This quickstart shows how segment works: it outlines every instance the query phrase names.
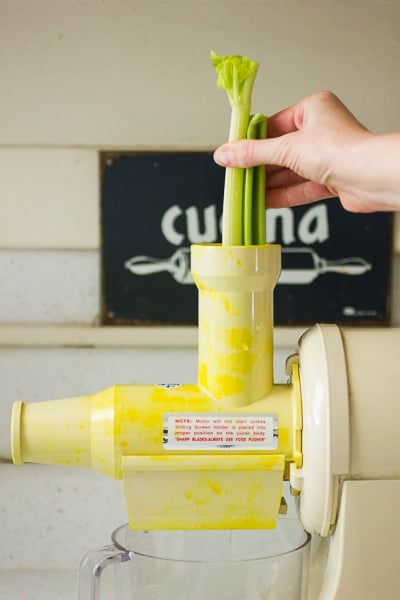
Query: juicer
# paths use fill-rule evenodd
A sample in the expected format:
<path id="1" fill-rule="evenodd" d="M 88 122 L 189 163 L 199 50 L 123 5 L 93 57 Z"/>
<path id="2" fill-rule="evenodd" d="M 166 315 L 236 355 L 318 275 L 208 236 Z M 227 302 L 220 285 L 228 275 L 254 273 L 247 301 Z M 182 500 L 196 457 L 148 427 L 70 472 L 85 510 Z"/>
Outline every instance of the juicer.
<path id="1" fill-rule="evenodd" d="M 208 244 L 191 247 L 191 270 L 199 292 L 198 383 L 191 384 L 119 385 L 89 396 L 34 403 L 15 402 L 12 417 L 12 458 L 17 466 L 27 462 L 86 467 L 123 480 L 129 524 L 132 530 L 251 530 L 275 528 L 279 513 L 285 511 L 284 481 L 289 481 L 303 528 L 314 536 L 308 591 L 303 596 L 309 600 L 394 600 L 399 597 L 400 579 L 396 549 L 400 535 L 400 461 L 397 351 L 400 347 L 400 329 L 340 328 L 333 324 L 316 324 L 300 338 L 297 353 L 287 358 L 288 383 L 278 385 L 273 382 L 273 291 L 280 272 L 281 249 L 278 245 L 238 246 Z"/>

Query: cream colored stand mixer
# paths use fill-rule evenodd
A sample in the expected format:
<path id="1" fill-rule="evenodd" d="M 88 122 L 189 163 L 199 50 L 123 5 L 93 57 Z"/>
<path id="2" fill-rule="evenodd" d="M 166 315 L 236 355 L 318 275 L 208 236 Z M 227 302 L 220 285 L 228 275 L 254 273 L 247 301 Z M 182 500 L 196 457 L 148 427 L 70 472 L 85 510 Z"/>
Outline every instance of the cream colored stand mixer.
<path id="1" fill-rule="evenodd" d="M 228 246 L 208 245 L 192 247 L 192 272 L 199 290 L 199 337 L 198 384 L 189 385 L 119 385 L 91 396 L 28 404 L 16 402 L 12 411 L 12 453 L 15 464 L 29 462 L 88 467 L 123 480 L 130 527 L 137 530 L 202 529 L 273 529 L 282 506 L 283 480 L 288 480 L 297 499 L 299 518 L 305 530 L 315 535 L 308 590 L 302 597 L 325 600 L 396 600 L 400 594 L 400 570 L 398 564 L 400 485 L 400 403 L 398 398 L 400 331 L 392 329 L 340 329 L 334 325 L 315 325 L 300 339 L 298 353 L 287 360 L 289 383 L 276 385 L 273 381 L 273 290 L 280 270 L 280 247 L 268 244 L 259 246 Z"/>

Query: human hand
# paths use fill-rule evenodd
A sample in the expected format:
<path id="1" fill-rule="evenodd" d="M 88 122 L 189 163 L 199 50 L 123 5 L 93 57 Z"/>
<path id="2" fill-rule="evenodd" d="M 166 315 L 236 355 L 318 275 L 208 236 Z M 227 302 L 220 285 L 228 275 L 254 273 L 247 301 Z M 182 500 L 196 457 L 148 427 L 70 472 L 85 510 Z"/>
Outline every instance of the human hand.
<path id="1" fill-rule="evenodd" d="M 400 190 L 398 159 L 400 150 L 400 136 L 378 136 L 371 133 L 355 118 L 341 101 L 332 92 L 320 92 L 309 97 L 295 105 L 276 114 L 268 119 L 268 140 L 243 140 L 225 144 L 216 150 L 214 156 L 216 162 L 222 166 L 244 168 L 264 164 L 268 165 L 267 188 L 268 207 L 295 206 L 338 195 L 345 209 L 355 212 L 369 212 L 377 210 L 394 210 L 400 208 L 400 194 L 393 195 Z M 387 158 L 386 150 L 393 146 L 397 153 L 397 160 L 392 164 L 382 164 Z M 381 177 L 386 169 L 389 180 L 389 191 L 382 190 Z"/>

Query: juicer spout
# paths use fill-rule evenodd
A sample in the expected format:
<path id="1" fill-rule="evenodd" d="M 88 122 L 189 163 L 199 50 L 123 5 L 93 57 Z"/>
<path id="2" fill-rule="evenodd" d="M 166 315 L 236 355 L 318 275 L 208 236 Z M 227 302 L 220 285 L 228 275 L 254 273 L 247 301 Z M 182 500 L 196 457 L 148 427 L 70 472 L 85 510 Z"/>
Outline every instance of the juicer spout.
<path id="1" fill-rule="evenodd" d="M 294 461 L 299 465 L 299 424 L 294 417 L 299 411 L 299 386 L 294 379 L 293 384 L 275 385 L 268 396 L 248 406 L 227 408 L 197 385 L 119 385 L 90 396 L 26 404 L 19 402 L 14 404 L 12 431 L 12 453 L 15 464 L 27 462 L 91 468 L 115 478 L 123 479 L 126 505 L 131 527 L 137 529 L 198 529 L 261 528 L 274 527 L 280 509 L 283 480 L 289 473 L 289 464 Z"/>

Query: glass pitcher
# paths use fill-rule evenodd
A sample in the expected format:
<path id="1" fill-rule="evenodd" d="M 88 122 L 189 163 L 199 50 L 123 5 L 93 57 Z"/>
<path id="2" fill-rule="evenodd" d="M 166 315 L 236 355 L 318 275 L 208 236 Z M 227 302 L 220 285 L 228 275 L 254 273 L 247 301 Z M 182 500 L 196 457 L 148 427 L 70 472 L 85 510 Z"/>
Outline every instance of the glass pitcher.
<path id="1" fill-rule="evenodd" d="M 112 544 L 86 554 L 80 563 L 78 600 L 188 600 L 304 600 L 307 596 L 307 581 L 311 536 L 303 530 L 297 519 L 279 518 L 276 529 L 266 530 L 246 530 L 132 531 L 127 524 L 115 530 L 112 535 Z M 114 569 L 103 570 L 110 564 Z"/>

